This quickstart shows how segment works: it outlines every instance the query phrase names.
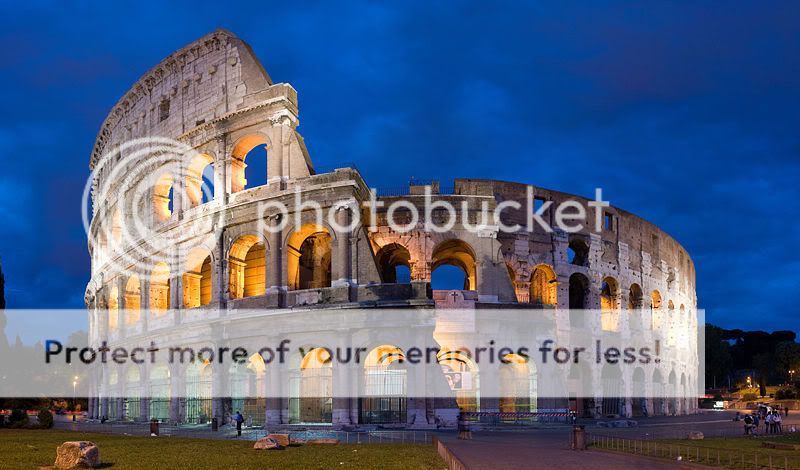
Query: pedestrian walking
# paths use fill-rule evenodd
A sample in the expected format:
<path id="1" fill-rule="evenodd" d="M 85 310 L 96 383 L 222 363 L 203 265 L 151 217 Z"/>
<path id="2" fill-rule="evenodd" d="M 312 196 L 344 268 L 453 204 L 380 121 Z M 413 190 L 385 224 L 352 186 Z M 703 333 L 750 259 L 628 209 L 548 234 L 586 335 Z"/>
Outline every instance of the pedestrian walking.
<path id="1" fill-rule="evenodd" d="M 239 438 L 242 434 L 242 424 L 244 420 L 244 419 L 240 412 L 238 411 L 237 411 L 235 417 L 234 415 L 235 426 L 236 424 L 237 435 Z"/>

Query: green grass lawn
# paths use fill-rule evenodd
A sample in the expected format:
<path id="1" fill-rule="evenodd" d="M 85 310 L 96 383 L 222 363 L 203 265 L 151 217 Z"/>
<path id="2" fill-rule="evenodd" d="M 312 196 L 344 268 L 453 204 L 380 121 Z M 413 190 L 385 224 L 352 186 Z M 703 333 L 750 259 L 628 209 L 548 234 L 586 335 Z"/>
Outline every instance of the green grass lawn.
<path id="1" fill-rule="evenodd" d="M 257 451 L 252 448 L 253 442 L 247 441 L 194 439 L 171 437 L 136 437 L 51 430 L 18 430 L 0 429 L 0 469 L 30 469 L 54 464 L 57 446 L 66 441 L 88 440 L 98 445 L 103 467 L 117 469 L 283 469 L 287 468 L 308 469 L 432 469 L 441 470 L 446 468 L 432 445 L 408 444 L 325 445 L 290 447 L 280 451 Z"/>
<path id="2" fill-rule="evenodd" d="M 796 444 L 800 444 L 800 433 L 777 436 L 713 438 L 708 438 L 701 440 L 675 439 L 659 439 L 647 441 L 644 448 L 640 445 L 641 441 L 633 444 L 629 441 L 622 445 L 618 443 L 611 446 L 613 451 L 620 451 L 668 458 L 675 460 L 678 455 L 685 461 L 732 469 L 754 469 L 758 468 L 769 469 L 771 460 L 773 469 L 783 470 L 785 464 L 791 469 L 800 469 L 800 450 L 787 450 L 764 448 L 762 442 L 778 442 Z M 603 449 L 602 445 L 595 445 L 594 448 Z"/>

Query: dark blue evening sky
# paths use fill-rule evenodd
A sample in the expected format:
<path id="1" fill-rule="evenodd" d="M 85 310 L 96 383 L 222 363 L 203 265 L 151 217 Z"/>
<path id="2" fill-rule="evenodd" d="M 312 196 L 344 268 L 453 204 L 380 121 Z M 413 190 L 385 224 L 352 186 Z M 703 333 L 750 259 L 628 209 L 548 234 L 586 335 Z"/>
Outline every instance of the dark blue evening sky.
<path id="1" fill-rule="evenodd" d="M 191 1 L 183 4 L 99 2 L 94 6 L 33 1 L 1 6 L 0 90 L 4 111 L 0 116 L 0 255 L 6 276 L 9 308 L 81 307 L 90 267 L 80 215 L 80 197 L 88 171 L 89 154 L 100 123 L 117 100 L 143 73 L 173 51 L 220 26 L 248 41 L 275 82 L 289 82 L 299 91 L 302 131 L 316 166 L 329 168 L 339 162 L 355 162 L 372 187 L 401 186 L 411 177 L 449 181 L 453 176 L 507 179 L 590 196 L 598 185 L 612 203 L 654 222 L 684 245 L 696 263 L 698 300 L 709 321 L 729 327 L 800 330 L 797 305 L 800 288 L 800 12 L 799 2 L 556 2 L 523 6 L 516 2 L 255 2 L 248 4 Z"/>

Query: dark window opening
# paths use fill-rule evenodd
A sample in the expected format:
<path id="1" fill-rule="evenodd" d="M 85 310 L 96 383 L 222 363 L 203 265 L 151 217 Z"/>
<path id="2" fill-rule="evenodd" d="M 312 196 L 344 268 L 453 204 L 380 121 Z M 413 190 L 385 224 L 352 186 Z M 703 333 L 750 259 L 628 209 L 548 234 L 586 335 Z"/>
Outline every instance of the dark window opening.
<path id="1" fill-rule="evenodd" d="M 159 105 L 159 122 L 161 122 L 165 120 L 169 117 L 170 111 L 170 101 L 168 100 L 163 100 Z"/>
<path id="2" fill-rule="evenodd" d="M 607 213 L 605 213 L 604 218 L 604 230 L 607 231 L 613 231 L 613 214 Z"/>

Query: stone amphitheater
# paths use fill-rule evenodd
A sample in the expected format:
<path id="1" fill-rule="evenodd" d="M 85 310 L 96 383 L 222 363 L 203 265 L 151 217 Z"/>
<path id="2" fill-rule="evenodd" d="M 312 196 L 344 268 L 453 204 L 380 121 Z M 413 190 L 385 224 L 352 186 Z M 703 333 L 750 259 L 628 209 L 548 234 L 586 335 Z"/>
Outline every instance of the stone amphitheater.
<path id="1" fill-rule="evenodd" d="M 454 307 L 467 312 L 498 309 L 513 315 L 542 315 L 559 336 L 599 330 L 631 334 L 635 327 L 676 346 L 679 353 L 654 370 L 623 372 L 588 367 L 570 372 L 569 380 L 585 380 L 605 395 L 545 397 L 537 389 L 534 367 L 516 363 L 510 373 L 479 370 L 470 360 L 450 355 L 441 358 L 442 369 L 470 374 L 470 383 L 449 400 L 408 395 L 405 386 L 419 375 L 404 375 L 402 362 L 372 358 L 363 379 L 338 371 L 335 363 L 299 358 L 296 375 L 284 380 L 256 362 L 243 369 L 221 369 L 209 363 L 182 370 L 142 365 L 119 371 L 98 371 L 92 378 L 89 412 L 92 419 L 197 423 L 226 419 L 240 409 L 251 426 L 328 425 L 334 427 L 373 425 L 407 428 L 453 427 L 457 412 L 493 413 L 519 424 L 539 410 L 569 409 L 585 417 L 684 414 L 697 410 L 697 307 L 694 264 L 683 247 L 658 227 L 614 206 L 604 208 L 601 231 L 498 230 L 492 226 L 473 231 L 480 209 L 515 200 L 520 206 L 503 212 L 505 225 L 523 224 L 538 205 L 571 201 L 587 204 L 586 198 L 525 184 L 481 179 L 412 183 L 402 190 L 377 194 L 385 206 L 370 212 L 358 209 L 373 194 L 357 168 L 345 166 L 326 172 L 316 172 L 299 128 L 298 92 L 288 83 L 274 83 L 248 45 L 228 31 L 217 30 L 174 52 L 140 78 L 111 110 L 100 129 L 91 155 L 93 216 L 88 230 L 92 273 L 86 292 L 91 344 L 123 344 L 169 331 L 188 331 L 210 325 L 226 325 L 232 340 L 253 341 L 261 332 L 233 328 L 243 311 L 291 317 L 320 309 L 410 310 L 432 314 Z M 443 233 L 426 231 L 421 223 L 402 233 L 390 227 L 386 207 L 398 199 L 421 205 L 427 191 L 431 199 L 466 208 L 466 218 Z M 124 142 L 155 135 L 177 140 L 195 151 L 191 160 L 177 161 L 168 170 L 126 159 Z M 156 248 L 126 231 L 134 212 L 155 233 L 171 241 L 169 248 Z M 281 224 L 282 215 L 263 204 L 277 201 L 302 213 L 302 223 L 269 232 L 263 227 Z M 359 220 L 355 230 L 342 232 L 302 210 L 311 200 L 332 213 L 340 226 Z M 151 181 L 143 197 L 129 198 L 122 182 L 132 175 Z M 480 387 L 510 381 L 521 394 L 485 393 Z M 341 382 L 374 389 L 357 397 L 336 395 Z M 435 290 L 437 274 L 456 270 L 455 285 Z M 297 390 L 311 386 L 323 391 L 308 399 L 298 395 Z M 579 316 L 570 312 L 587 309 L 601 312 L 595 316 Z M 376 377 L 389 386 L 376 390 L 368 382 Z M 544 210 L 541 217 L 553 223 L 553 210 Z M 369 340 L 369 348 L 387 343 Z"/>

